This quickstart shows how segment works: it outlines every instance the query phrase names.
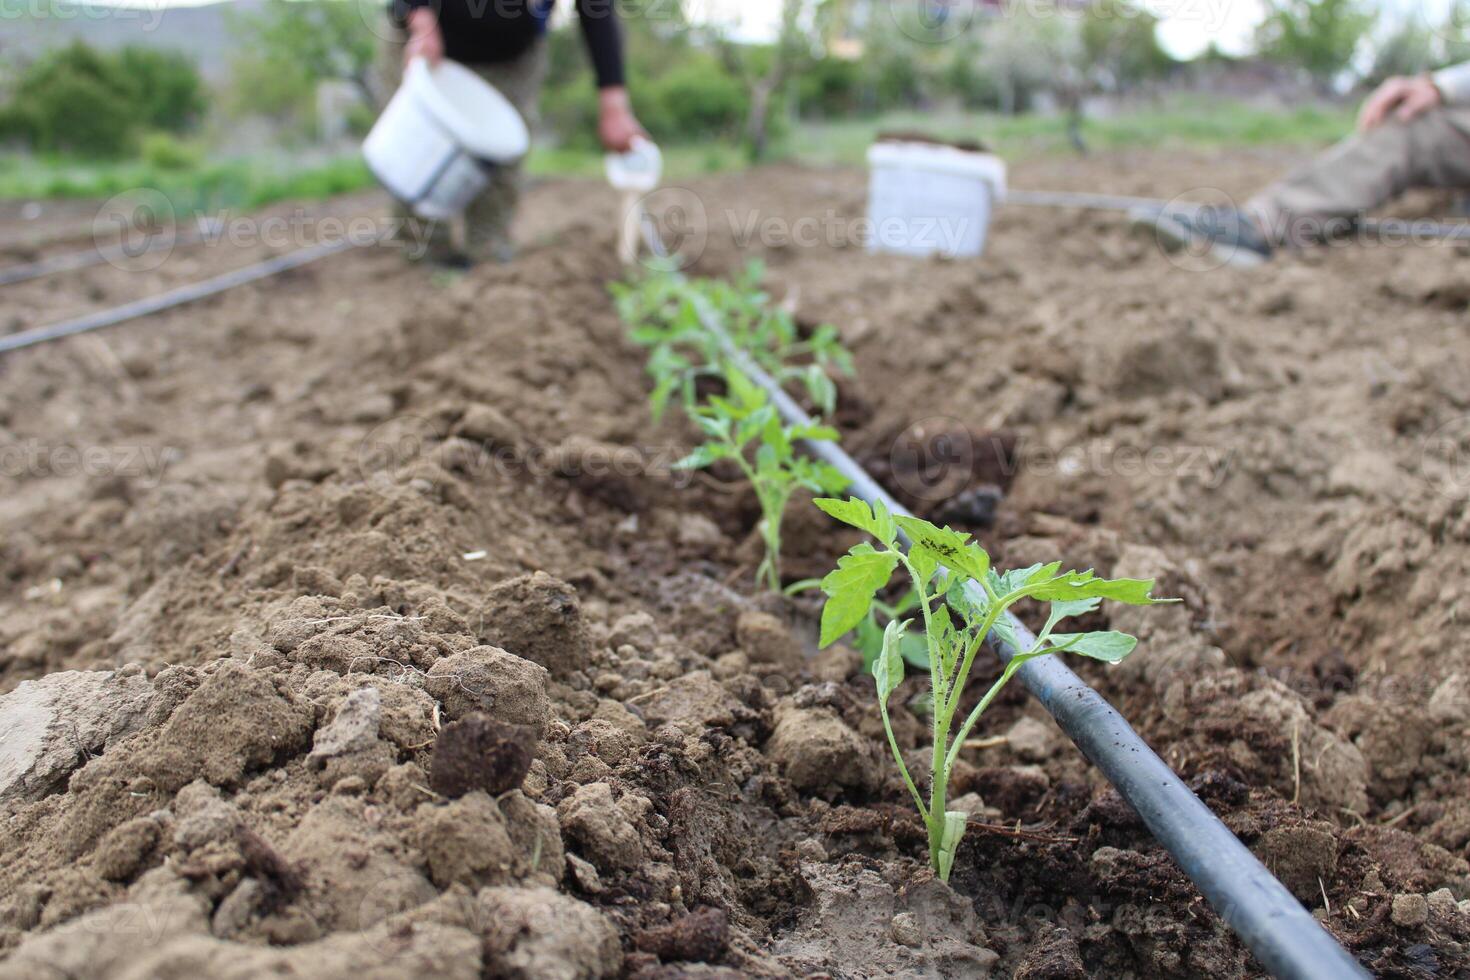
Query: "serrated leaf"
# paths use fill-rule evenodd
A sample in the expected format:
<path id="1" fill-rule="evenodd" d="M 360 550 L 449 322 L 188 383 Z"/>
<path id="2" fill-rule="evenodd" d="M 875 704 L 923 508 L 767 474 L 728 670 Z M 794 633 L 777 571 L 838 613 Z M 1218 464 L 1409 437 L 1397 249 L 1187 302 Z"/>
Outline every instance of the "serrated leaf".
<path id="1" fill-rule="evenodd" d="M 881 652 L 873 664 L 872 671 L 875 680 L 880 703 L 885 704 L 892 693 L 903 680 L 905 673 L 904 663 L 900 651 L 902 641 L 910 621 L 900 621 L 894 620 L 885 627 Z"/>
<path id="2" fill-rule="evenodd" d="M 921 548 L 911 548 L 908 553 L 909 560 L 914 569 L 916 578 L 927 586 L 932 580 L 938 566 L 936 557 L 929 549 Z"/>
<path id="3" fill-rule="evenodd" d="M 1055 652 L 1067 652 L 1114 664 L 1119 663 L 1131 653 L 1137 645 L 1136 637 L 1116 631 L 1098 631 L 1079 634 L 1053 634 L 1050 638 Z"/>
<path id="4" fill-rule="evenodd" d="M 898 562 L 898 556 L 892 552 L 879 552 L 864 542 L 839 559 L 837 568 L 822 580 L 821 586 L 828 599 L 824 605 L 821 620 L 820 646 L 825 648 L 858 625 L 868 614 L 875 594 L 888 583 Z"/>
<path id="5" fill-rule="evenodd" d="M 1028 595 L 1042 601 L 1072 601 L 1090 598 L 1106 599 L 1132 605 L 1148 605 L 1179 600 L 1153 598 L 1150 594 L 1155 580 L 1127 579 L 1098 579 L 1091 571 L 1081 572 L 1071 572 L 1027 590 Z"/>
<path id="6" fill-rule="evenodd" d="M 853 497 L 846 500 L 838 498 L 816 498 L 813 503 L 825 513 L 839 521 L 869 533 L 890 547 L 894 545 L 896 537 L 896 529 L 886 507 L 879 501 L 876 511 L 860 498 Z"/>
<path id="7" fill-rule="evenodd" d="M 903 516 L 894 518 L 896 522 L 908 536 L 911 542 L 910 555 L 916 550 L 925 550 L 931 552 L 938 563 L 967 578 L 983 579 L 990 566 L 988 555 L 982 549 L 970 542 L 968 535 L 946 527 L 941 528 L 921 519 Z"/>

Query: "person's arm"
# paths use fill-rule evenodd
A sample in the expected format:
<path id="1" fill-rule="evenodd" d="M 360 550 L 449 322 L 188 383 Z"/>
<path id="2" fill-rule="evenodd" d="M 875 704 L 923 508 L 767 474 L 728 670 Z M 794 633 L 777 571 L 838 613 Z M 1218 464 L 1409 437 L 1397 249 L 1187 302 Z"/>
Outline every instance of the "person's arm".
<path id="1" fill-rule="evenodd" d="M 1443 104 L 1452 106 L 1470 104 L 1470 61 L 1442 69 L 1432 74 L 1431 79 L 1442 96 Z"/>
<path id="2" fill-rule="evenodd" d="M 1448 94 L 1443 91 L 1436 78 L 1426 75 L 1408 77 L 1393 77 L 1382 83 L 1366 100 L 1359 114 L 1359 130 L 1365 132 L 1374 129 L 1392 117 L 1401 123 L 1408 123 L 1428 112 L 1446 104 Z"/>
<path id="3" fill-rule="evenodd" d="M 630 149 L 635 138 L 647 135 L 633 113 L 625 82 L 622 40 L 612 0 L 577 0 L 577 9 L 582 32 L 593 66 L 599 93 L 599 136 L 606 150 L 621 153 Z"/>

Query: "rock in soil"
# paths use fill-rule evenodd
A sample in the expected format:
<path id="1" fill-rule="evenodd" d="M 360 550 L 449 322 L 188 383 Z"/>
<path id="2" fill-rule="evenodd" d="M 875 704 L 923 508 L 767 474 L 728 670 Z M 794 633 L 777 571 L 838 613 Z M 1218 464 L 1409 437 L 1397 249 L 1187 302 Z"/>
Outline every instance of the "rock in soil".
<path id="1" fill-rule="evenodd" d="M 91 755 L 104 753 L 112 742 L 142 728 L 153 700 L 153 688 L 141 670 L 135 666 L 115 671 L 70 671 L 48 675 L 40 680 L 24 682 L 0 699 L 0 731 L 5 735 L 0 755 L 0 804 L 15 801 L 35 801 L 64 788 L 69 775 Z"/>

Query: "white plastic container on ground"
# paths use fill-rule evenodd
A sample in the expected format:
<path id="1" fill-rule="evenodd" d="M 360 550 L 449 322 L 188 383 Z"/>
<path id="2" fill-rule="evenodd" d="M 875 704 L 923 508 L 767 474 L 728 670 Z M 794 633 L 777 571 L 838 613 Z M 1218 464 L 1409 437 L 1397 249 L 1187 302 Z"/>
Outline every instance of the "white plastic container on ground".
<path id="1" fill-rule="evenodd" d="M 424 219 L 443 220 L 455 217 L 488 185 L 488 170 L 520 160 L 529 149 L 529 133 L 523 118 L 503 95 L 464 66 L 445 59 L 431 69 L 422 59 L 415 59 L 407 66 L 403 81 L 366 138 L 362 149 L 369 168 L 390 193 Z"/>
<path id="2" fill-rule="evenodd" d="M 1006 193 L 1006 166 L 995 155 L 943 144 L 900 140 L 880 140 L 867 151 L 870 170 L 868 215 L 871 226 L 867 250 L 915 256 L 975 257 L 983 253 L 992 211 Z"/>

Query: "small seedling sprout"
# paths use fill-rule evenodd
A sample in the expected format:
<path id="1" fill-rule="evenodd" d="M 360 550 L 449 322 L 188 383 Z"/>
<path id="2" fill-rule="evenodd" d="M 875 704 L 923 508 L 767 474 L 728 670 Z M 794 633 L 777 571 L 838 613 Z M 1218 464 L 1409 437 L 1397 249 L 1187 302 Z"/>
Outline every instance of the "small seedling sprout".
<path id="1" fill-rule="evenodd" d="M 851 372 L 851 355 L 841 346 L 835 328 L 823 325 L 803 339 L 790 312 L 775 307 L 759 286 L 765 268 L 754 261 L 736 281 L 692 280 L 666 270 L 635 283 L 614 285 L 613 292 L 620 316 L 629 324 L 631 339 L 649 349 L 647 370 L 655 381 L 649 404 L 657 421 L 675 396 L 707 440 L 676 467 L 697 470 L 728 459 L 738 467 L 756 494 L 762 514 L 758 528 L 765 550 L 756 577 L 774 591 L 780 591 L 781 524 L 791 497 L 799 489 L 828 494 L 843 490 L 848 483 L 834 468 L 799 455 L 794 448 L 798 441 L 838 441 L 837 430 L 822 424 L 787 426 L 764 390 L 750 381 L 729 359 L 722 338 L 705 324 L 717 321 L 731 345 L 783 385 L 800 386 L 821 418 L 833 414 L 837 391 L 828 369 Z M 711 389 L 723 387 L 723 394 L 700 395 L 700 381 L 705 380 Z"/>
<path id="2" fill-rule="evenodd" d="M 981 716 L 1016 672 L 1031 659 L 1051 653 L 1069 653 L 1118 664 L 1136 648 L 1136 638 L 1117 631 L 1061 633 L 1055 630 L 1064 620 L 1095 611 L 1104 599 L 1135 605 L 1172 601 L 1152 598 L 1152 580 L 1101 579 L 1089 571 L 1063 571 L 1059 561 L 997 574 L 986 552 L 965 534 L 912 517 L 892 515 L 881 501 L 874 507 L 859 499 L 816 499 L 817 506 L 834 518 L 868 533 L 879 547 L 865 541 L 854 546 L 821 582 L 827 598 L 821 618 L 821 646 L 826 647 L 870 619 L 875 597 L 901 565 L 911 581 L 927 647 L 931 697 L 932 755 L 929 798 L 926 802 L 903 757 L 890 720 L 888 701 L 905 676 L 903 649 L 911 620 L 890 619 L 885 627 L 880 651 L 872 663 L 881 719 L 896 766 L 919 811 L 928 833 L 930 862 L 936 873 L 947 882 L 966 824 L 966 813 L 946 810 L 949 783 L 961 748 Z M 981 644 L 992 632 L 1018 651 L 955 730 L 965 686 Z M 1049 604 L 1049 615 L 1033 643 L 1023 647 L 1005 612 L 1025 598 Z M 901 532 L 911 541 L 906 553 L 899 545 Z"/>
<path id="3" fill-rule="evenodd" d="M 838 493 L 849 483 L 835 468 L 797 453 L 797 441 L 837 441 L 837 431 L 822 425 L 786 426 L 765 391 L 732 367 L 726 371 L 726 396 L 710 396 L 705 404 L 694 408 L 692 417 L 708 440 L 676 464 L 677 469 L 705 468 L 721 460 L 730 460 L 739 468 L 755 492 L 762 513 L 758 529 L 764 545 L 764 554 L 756 577 L 774 591 L 781 591 L 780 565 L 782 521 L 791 496 L 802 487 L 814 493 Z"/>

